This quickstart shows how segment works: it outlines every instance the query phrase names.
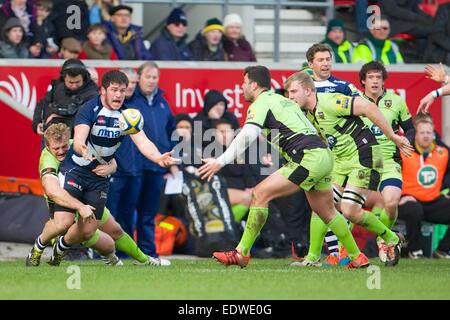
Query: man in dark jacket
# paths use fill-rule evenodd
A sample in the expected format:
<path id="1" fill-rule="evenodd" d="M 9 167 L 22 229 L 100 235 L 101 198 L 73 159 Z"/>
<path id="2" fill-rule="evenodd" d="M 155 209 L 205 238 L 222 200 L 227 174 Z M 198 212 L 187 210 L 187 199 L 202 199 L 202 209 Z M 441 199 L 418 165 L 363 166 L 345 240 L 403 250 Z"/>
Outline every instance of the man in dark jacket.
<path id="1" fill-rule="evenodd" d="M 224 28 L 220 20 L 216 18 L 212 18 L 207 21 L 204 28 L 198 33 L 196 38 L 188 45 L 192 52 L 192 60 L 197 61 L 225 61 L 225 53 L 223 47 L 223 42 L 222 38 L 224 33 Z"/>
<path id="2" fill-rule="evenodd" d="M 439 6 L 437 13 L 434 19 L 434 22 L 432 32 L 429 38 L 429 43 L 426 51 L 425 58 L 425 62 L 441 62 L 450 65 L 450 3 L 446 3 Z"/>
<path id="3" fill-rule="evenodd" d="M 161 29 L 161 35 L 152 43 L 150 52 L 154 60 L 173 60 L 177 61 L 182 60 L 186 61 L 191 60 L 192 54 L 186 43 L 188 35 L 186 34 L 188 21 L 184 12 L 181 9 L 177 8 L 172 10 L 166 21 L 166 26 Z"/>
<path id="4" fill-rule="evenodd" d="M 90 78 L 89 74 L 85 66 L 80 60 L 74 59 L 69 59 L 63 65 L 61 70 L 59 79 L 52 81 L 52 88 L 38 103 L 34 112 L 32 126 L 34 132 L 43 135 L 46 128 L 54 123 L 65 122 L 72 130 L 73 136 L 73 124 L 76 113 L 83 104 L 98 94 L 98 87 Z"/>
<path id="5" fill-rule="evenodd" d="M 111 8 L 110 13 L 111 17 L 111 21 L 107 21 L 105 24 L 108 34 L 108 39 L 115 51 L 120 61 L 121 60 L 150 60 L 151 56 L 149 52 L 145 47 L 143 40 L 141 27 L 131 24 L 131 20 L 132 8 L 125 5 L 120 5 Z"/>
<path id="6" fill-rule="evenodd" d="M 144 119 L 144 132 L 162 153 L 173 150 L 174 144 L 171 140 L 172 135 L 175 130 L 175 121 L 168 103 L 164 97 L 162 90 L 158 88 L 159 78 L 159 67 L 153 62 L 146 62 L 138 69 L 139 79 L 139 83 L 134 94 L 130 100 L 128 105 L 140 110 Z M 155 258 L 158 257 L 154 243 L 155 231 L 154 219 L 157 213 L 159 206 L 160 191 L 163 184 L 163 177 L 166 171 L 153 162 L 143 159 L 142 183 L 139 201 L 137 209 L 138 213 L 137 222 L 137 241 L 143 252 Z M 167 260 L 161 259 L 162 266 L 166 262 L 170 264 Z"/>

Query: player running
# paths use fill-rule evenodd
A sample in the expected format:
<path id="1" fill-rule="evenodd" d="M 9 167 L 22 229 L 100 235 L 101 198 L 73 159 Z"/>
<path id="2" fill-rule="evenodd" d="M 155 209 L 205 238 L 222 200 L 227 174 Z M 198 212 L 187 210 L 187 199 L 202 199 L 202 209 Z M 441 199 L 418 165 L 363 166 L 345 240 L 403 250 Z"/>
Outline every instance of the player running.
<path id="1" fill-rule="evenodd" d="M 74 136 L 74 144 L 70 147 L 68 155 L 61 164 L 59 175 L 60 183 L 69 194 L 81 201 L 95 208 L 95 219 L 84 220 L 80 219 L 68 229 L 67 233 L 54 244 L 50 264 L 59 265 L 63 252 L 67 250 L 73 245 L 86 241 L 93 236 L 99 225 L 105 205 L 109 184 L 109 178 L 98 176 L 93 170 L 100 164 L 105 164 L 111 161 L 123 138 L 118 119 L 124 107 L 125 92 L 128 84 L 128 80 L 125 74 L 116 70 L 112 70 L 105 73 L 102 79 L 101 94 L 97 97 L 87 102 L 77 114 L 75 121 Z M 145 157 L 163 167 L 169 166 L 177 163 L 176 159 L 172 158 L 170 152 L 161 154 L 156 147 L 146 136 L 144 132 L 140 131 L 130 137 Z M 55 212 L 67 212 L 72 213 L 76 210 L 55 204 Z"/>
<path id="2" fill-rule="evenodd" d="M 368 259 L 358 248 L 343 216 L 338 214 L 334 206 L 331 182 L 331 174 L 333 167 L 333 160 L 331 151 L 318 135 L 316 130 L 311 124 L 296 104 L 282 96 L 269 91 L 270 85 L 270 72 L 265 66 L 252 66 L 245 69 L 242 87 L 245 100 L 252 103 L 248 110 L 245 125 L 224 153 L 217 159 L 211 158 L 202 160 L 206 163 L 199 169 L 200 176 L 209 180 L 224 166 L 231 163 L 244 152 L 249 145 L 257 139 L 258 135 L 262 132 L 272 144 L 277 145 L 281 153 L 287 161 L 285 165 L 265 179 L 254 188 L 249 214 L 243 235 L 237 247 L 233 250 L 225 252 L 214 252 L 212 256 L 224 265 L 237 265 L 244 267 L 248 264 L 252 247 L 268 217 L 268 203 L 273 199 L 295 193 L 299 188 L 304 189 L 308 200 L 312 208 L 323 221 L 325 227 L 330 227 L 347 249 L 351 260 L 348 268 L 360 268 L 369 266 Z"/>
<path id="3" fill-rule="evenodd" d="M 400 257 L 401 242 L 399 237 L 382 223 L 372 214 L 362 208 L 371 189 L 377 191 L 380 177 L 378 170 L 382 170 L 382 158 L 381 151 L 375 137 L 367 127 L 360 116 L 366 116 L 384 132 L 407 156 L 411 153 L 412 148 L 407 139 L 399 136 L 394 132 L 375 105 L 362 98 L 345 96 L 341 94 L 317 93 L 313 82 L 309 75 L 303 72 L 297 72 L 289 77 L 285 83 L 285 88 L 289 94 L 289 98 L 296 102 L 300 107 L 308 112 L 308 117 L 316 128 L 327 141 L 334 154 L 335 164 L 333 175 L 333 182 L 336 188 L 334 194 L 335 199 L 345 217 L 355 224 L 359 225 L 381 237 L 387 243 L 387 266 L 393 266 L 397 264 Z M 327 226 L 313 217 L 318 232 L 311 234 L 310 248 L 308 254 L 302 262 L 302 265 L 313 265 L 319 263 L 321 250 Z"/>
<path id="4" fill-rule="evenodd" d="M 73 214 L 58 213 L 55 215 L 54 209 L 55 203 L 77 210 L 80 219 L 85 219 L 93 214 L 92 207 L 84 204 L 70 195 L 67 191 L 60 187 L 58 177 L 60 164 L 65 158 L 69 149 L 70 143 L 70 128 L 66 125 L 61 123 L 51 125 L 46 131 L 44 135 L 44 139 L 46 147 L 42 150 L 39 165 L 39 171 L 47 202 L 49 209 L 50 219 L 46 224 L 41 235 L 36 239 L 35 244 L 27 257 L 26 262 L 26 266 L 38 266 L 43 251 L 50 241 L 57 236 L 65 233 L 71 225 L 75 222 L 75 218 Z M 120 260 L 113 254 L 115 249 L 122 251 L 135 259 L 139 264 L 156 265 L 160 265 L 158 259 L 147 256 L 139 249 L 131 237 L 123 231 L 121 227 L 110 214 L 108 209 L 105 208 L 99 224 L 99 228 L 91 239 L 82 244 L 93 249 L 108 258 L 108 264 L 113 265 L 121 265 Z M 98 165 L 94 172 L 103 176 L 107 176 L 113 173 L 116 168 L 115 162 L 113 160 L 110 164 Z"/>

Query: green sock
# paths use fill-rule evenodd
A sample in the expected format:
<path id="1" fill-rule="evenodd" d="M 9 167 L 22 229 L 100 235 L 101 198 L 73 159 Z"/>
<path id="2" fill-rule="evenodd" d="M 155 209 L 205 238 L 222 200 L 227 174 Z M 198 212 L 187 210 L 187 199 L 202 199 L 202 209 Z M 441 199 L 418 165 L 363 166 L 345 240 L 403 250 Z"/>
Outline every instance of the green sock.
<path id="1" fill-rule="evenodd" d="M 127 254 L 136 260 L 142 263 L 144 263 L 148 261 L 148 256 L 143 253 L 139 248 L 132 238 L 125 232 L 124 232 L 122 236 L 117 240 L 115 241 L 115 245 L 116 249 L 122 252 Z"/>
<path id="2" fill-rule="evenodd" d="M 240 222 L 246 215 L 248 212 L 249 208 L 241 204 L 237 204 L 232 206 L 232 211 L 234 218 L 234 219 L 236 222 Z"/>
<path id="3" fill-rule="evenodd" d="M 347 250 L 350 259 L 354 259 L 358 257 L 360 253 L 360 251 L 356 243 L 345 219 L 341 214 L 336 214 L 332 221 L 328 222 L 328 226 L 338 238 L 339 240 L 344 246 Z"/>
<path id="4" fill-rule="evenodd" d="M 395 224 L 396 220 L 396 218 L 395 217 L 392 221 L 390 218 L 385 209 L 383 209 L 380 215 L 380 220 L 387 228 L 391 229 L 394 224 Z"/>
<path id="5" fill-rule="evenodd" d="M 310 226 L 310 243 L 308 253 L 306 257 L 307 259 L 312 261 L 316 261 L 320 259 L 322 249 L 324 240 L 328 227 L 317 214 L 313 213 L 311 217 Z"/>
<path id="6" fill-rule="evenodd" d="M 363 218 L 360 224 L 364 228 L 369 231 L 375 233 L 380 237 L 388 244 L 398 243 L 399 239 L 398 236 L 388 228 L 370 212 L 363 210 Z"/>
<path id="7" fill-rule="evenodd" d="M 383 210 L 383 208 L 382 207 L 374 206 L 371 211 L 376 217 L 380 217 L 381 213 Z"/>
<path id="8" fill-rule="evenodd" d="M 266 221 L 268 216 L 268 208 L 263 208 L 251 207 L 250 210 L 244 232 L 242 236 L 241 240 L 238 246 L 242 251 L 242 255 L 248 256 L 253 245 L 255 241 Z"/>

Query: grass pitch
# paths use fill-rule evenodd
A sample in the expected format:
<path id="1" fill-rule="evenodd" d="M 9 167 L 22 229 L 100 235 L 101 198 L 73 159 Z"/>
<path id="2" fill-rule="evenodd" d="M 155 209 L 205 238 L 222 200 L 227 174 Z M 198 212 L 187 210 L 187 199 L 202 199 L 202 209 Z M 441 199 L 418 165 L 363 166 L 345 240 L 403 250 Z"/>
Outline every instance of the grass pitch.
<path id="1" fill-rule="evenodd" d="M 252 259 L 249 266 L 244 269 L 234 266 L 226 268 L 212 259 L 200 260 L 172 260 L 172 267 L 140 267 L 132 265 L 131 260 L 124 260 L 125 266 L 119 267 L 107 267 L 100 260 L 80 261 L 63 261 L 60 267 L 50 267 L 43 261 L 39 268 L 24 267 L 24 261 L 0 262 L 0 299 L 138 299 L 205 300 L 216 299 L 220 300 L 315 299 L 450 299 L 450 261 L 426 259 L 422 260 L 414 260 L 402 259 L 396 268 L 386 268 L 376 259 L 372 260 L 373 265 L 380 267 L 374 273 L 372 269 L 354 270 L 345 270 L 344 268 L 290 267 L 288 259 Z M 79 265 L 79 279 L 80 289 L 69 289 L 67 284 L 76 284 L 71 266 Z"/>

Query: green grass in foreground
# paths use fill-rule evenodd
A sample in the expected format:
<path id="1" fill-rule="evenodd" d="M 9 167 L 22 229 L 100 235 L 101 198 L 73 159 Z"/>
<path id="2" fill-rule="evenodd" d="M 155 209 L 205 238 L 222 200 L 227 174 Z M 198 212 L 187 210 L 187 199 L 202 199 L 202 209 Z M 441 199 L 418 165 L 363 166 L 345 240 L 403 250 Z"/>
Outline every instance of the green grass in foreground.
<path id="1" fill-rule="evenodd" d="M 211 259 L 203 260 L 173 260 L 171 267 L 139 267 L 132 265 L 131 260 L 125 260 L 125 267 L 106 267 L 100 260 L 86 261 L 64 261 L 60 267 L 50 267 L 44 261 L 39 268 L 28 268 L 24 266 L 24 261 L 0 262 L 0 299 L 173 299 L 177 300 L 214 299 L 224 300 L 235 299 L 372 299 L 450 299 L 450 261 L 428 259 L 415 261 L 404 258 L 396 268 L 385 268 L 375 258 L 371 261 L 380 268 L 380 289 L 368 290 L 367 282 L 374 284 L 373 275 L 364 270 L 346 270 L 342 268 L 309 268 L 289 267 L 289 260 L 275 259 L 252 259 L 248 268 L 244 269 L 234 266 L 226 268 Z M 81 289 L 71 290 L 67 288 L 67 283 L 72 274 L 67 272 L 70 265 L 79 265 Z"/>

